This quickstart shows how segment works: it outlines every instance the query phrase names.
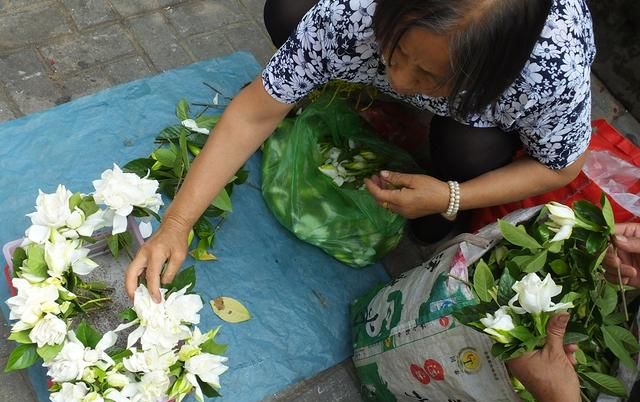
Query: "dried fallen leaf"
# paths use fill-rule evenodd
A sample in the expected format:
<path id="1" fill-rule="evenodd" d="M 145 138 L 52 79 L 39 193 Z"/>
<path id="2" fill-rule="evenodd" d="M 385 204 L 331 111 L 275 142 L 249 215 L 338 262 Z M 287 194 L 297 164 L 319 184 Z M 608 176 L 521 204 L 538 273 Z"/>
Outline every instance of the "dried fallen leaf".
<path id="1" fill-rule="evenodd" d="M 210 301 L 210 304 L 215 314 L 223 320 L 230 323 L 239 323 L 251 319 L 251 315 L 245 306 L 241 303 L 233 298 L 221 296 Z"/>

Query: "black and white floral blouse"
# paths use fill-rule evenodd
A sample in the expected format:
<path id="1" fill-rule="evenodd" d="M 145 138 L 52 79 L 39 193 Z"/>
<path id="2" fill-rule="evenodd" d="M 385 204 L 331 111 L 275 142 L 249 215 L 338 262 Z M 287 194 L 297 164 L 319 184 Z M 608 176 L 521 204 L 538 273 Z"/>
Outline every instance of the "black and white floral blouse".
<path id="1" fill-rule="evenodd" d="M 542 32 L 521 74 L 498 100 L 496 109 L 488 108 L 482 113 L 473 115 L 461 122 L 476 127 L 497 127 L 505 131 L 517 132 L 529 155 L 551 169 L 561 169 L 571 164 L 587 149 L 591 134 L 590 121 L 591 105 L 590 82 L 590 67 L 595 55 L 591 18 L 585 0 L 555 0 Z M 447 99 L 420 95 L 408 97 L 395 93 L 386 78 L 372 24 L 376 0 L 321 0 L 304 17 L 296 30 L 265 67 L 262 77 L 265 88 L 274 99 L 284 103 L 294 103 L 309 93 L 312 89 L 333 79 L 372 84 L 387 94 L 442 116 L 450 116 Z"/>

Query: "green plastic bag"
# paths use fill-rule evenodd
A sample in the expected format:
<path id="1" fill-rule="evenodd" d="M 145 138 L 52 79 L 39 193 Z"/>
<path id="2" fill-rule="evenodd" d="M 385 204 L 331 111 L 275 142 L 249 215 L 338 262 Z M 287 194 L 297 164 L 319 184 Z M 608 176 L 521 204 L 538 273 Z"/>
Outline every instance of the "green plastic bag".
<path id="1" fill-rule="evenodd" d="M 379 206 L 367 190 L 350 186 L 338 187 L 330 178 L 318 170 L 326 161 L 319 144 L 328 141 L 340 148 L 348 147 L 348 143 L 356 143 L 385 159 L 385 169 L 407 172 L 418 172 L 417 165 L 406 152 L 391 145 L 376 136 L 344 101 L 323 96 L 308 107 L 297 118 L 285 120 L 263 146 L 262 179 L 262 193 L 268 206 L 279 222 L 301 239 L 322 249 L 345 264 L 355 267 L 363 267 L 379 259 L 396 246 L 400 240 L 405 222 L 404 218 Z"/>

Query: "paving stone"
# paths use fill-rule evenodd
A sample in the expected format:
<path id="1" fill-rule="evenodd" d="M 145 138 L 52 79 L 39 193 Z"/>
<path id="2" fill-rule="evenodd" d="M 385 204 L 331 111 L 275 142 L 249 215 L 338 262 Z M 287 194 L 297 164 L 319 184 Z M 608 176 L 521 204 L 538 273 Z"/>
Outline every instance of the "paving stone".
<path id="1" fill-rule="evenodd" d="M 624 135 L 629 139 L 636 145 L 640 148 L 640 124 L 629 111 L 613 121 L 613 125 Z"/>
<path id="2" fill-rule="evenodd" d="M 9 101 L 0 91 L 0 122 L 1 122 L 12 119 L 16 117 L 12 111 L 10 106 L 9 105 Z M 0 351 L 2 347 L 0 343 Z"/>
<path id="3" fill-rule="evenodd" d="M 108 27 L 100 28 L 94 31 L 84 33 L 78 36 L 53 45 L 48 46 L 41 49 L 46 59 L 55 61 L 53 67 L 62 74 L 66 74 L 79 70 L 89 68 L 97 64 L 102 63 L 119 56 L 134 52 L 134 48 L 120 25 L 113 25 Z"/>
<path id="4" fill-rule="evenodd" d="M 116 17 L 106 0 L 63 0 L 63 2 L 67 8 L 71 13 L 74 20 L 79 29 L 83 29 L 98 24 L 113 20 Z"/>
<path id="5" fill-rule="evenodd" d="M 98 91 L 98 90 L 110 87 L 112 84 L 111 82 L 102 69 L 98 68 L 83 72 L 77 75 L 66 78 L 61 81 L 63 94 L 67 96 L 72 100 Z"/>
<path id="6" fill-rule="evenodd" d="M 149 68 L 141 56 L 133 56 L 105 65 L 104 68 L 106 72 L 114 83 L 117 84 L 123 83 L 135 80 L 154 73 Z"/>
<path id="7" fill-rule="evenodd" d="M 0 79 L 4 82 L 7 89 L 7 94 L 16 102 L 22 113 L 26 114 L 41 110 L 55 105 L 62 96 L 61 92 L 54 85 L 47 75 L 34 50 L 28 49 L 19 52 L 3 56 L 0 56 L 0 71 L 2 71 Z"/>
<path id="8" fill-rule="evenodd" d="M 41 42 L 59 35 L 72 32 L 70 27 L 60 6 L 55 3 L 50 3 L 28 9 L 14 13 L 0 15 L 0 49 L 5 48 L 14 48 L 28 44 Z"/>
<path id="9" fill-rule="evenodd" d="M 6 0 L 6 2 L 10 8 L 15 9 L 15 8 L 24 7 L 41 3 L 47 2 L 47 0 Z"/>
<path id="10" fill-rule="evenodd" d="M 161 13 L 158 12 L 129 20 L 130 26 L 137 40 L 141 45 L 159 70 L 165 70 L 189 64 L 193 61 L 187 52 L 182 48 L 172 30 Z"/>
<path id="11" fill-rule="evenodd" d="M 230 0 L 225 0 L 211 1 L 200 0 L 169 8 L 165 12 L 170 21 L 176 28 L 180 36 L 189 36 L 207 32 L 229 24 L 245 20 L 248 18 L 238 6 L 237 2 Z"/>
<path id="12" fill-rule="evenodd" d="M 264 7 L 266 0 L 240 0 L 241 3 L 246 7 L 250 14 L 255 20 L 257 23 L 262 24 L 263 22 L 263 15 Z"/>
<path id="13" fill-rule="evenodd" d="M 3 316 L 0 312 L 0 339 L 6 340 L 10 333 L 10 327 L 7 322 Z M 14 342 L 0 342 L 0 358 L 7 357 L 10 353 L 14 346 Z"/>
<path id="14" fill-rule="evenodd" d="M 6 373 L 0 372 L 0 390 L 2 390 L 2 394 L 0 394 L 0 402 L 36 402 L 37 400 L 31 386 L 24 373 L 20 372 L 16 372 Z M 3 368 L 7 361 L 3 358 L 0 358 L 0 364 Z"/>
<path id="15" fill-rule="evenodd" d="M 262 32 L 257 26 L 251 23 L 249 24 L 238 25 L 225 28 L 227 38 L 235 50 L 245 50 L 251 52 L 262 65 L 266 64 L 276 50 L 271 42 Z"/>
<path id="16" fill-rule="evenodd" d="M 160 6 L 157 0 L 137 0 L 133 1 L 129 0 L 110 0 L 111 3 L 120 15 L 125 16 L 129 16 L 141 13 L 159 8 Z"/>
<path id="17" fill-rule="evenodd" d="M 263 402 L 362 402 L 363 400 L 359 392 L 360 384 L 355 375 L 355 369 L 351 361 L 347 361 L 328 369 L 321 373 L 309 379 L 295 385 L 264 400 Z"/>
<path id="18" fill-rule="evenodd" d="M 203 60 L 228 54 L 233 52 L 233 49 L 229 43 L 223 31 L 218 31 L 192 37 L 187 40 L 187 44 L 191 52 L 197 60 Z"/>

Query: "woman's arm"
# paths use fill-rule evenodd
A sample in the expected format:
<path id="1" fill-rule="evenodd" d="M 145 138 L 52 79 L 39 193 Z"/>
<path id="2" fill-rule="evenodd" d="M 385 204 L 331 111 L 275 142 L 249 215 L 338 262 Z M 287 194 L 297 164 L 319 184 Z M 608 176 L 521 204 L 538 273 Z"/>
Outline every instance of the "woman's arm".
<path id="1" fill-rule="evenodd" d="M 214 198 L 224 187 L 243 164 L 267 138 L 291 109 L 293 105 L 280 103 L 272 98 L 265 90 L 261 79 L 257 78 L 234 98 L 211 133 L 203 149 L 194 162 L 182 186 L 164 215 L 163 222 L 154 236 L 142 246 L 126 272 L 126 287 L 128 294 L 132 297 L 138 283 L 138 277 L 146 271 L 147 287 L 156 301 L 160 300 L 159 288 L 161 271 L 165 262 L 169 262 L 162 276 L 162 282 L 167 283 L 172 280 L 186 256 L 188 234 L 192 227 Z"/>
<path id="2" fill-rule="evenodd" d="M 492 171 L 460 184 L 460 210 L 464 210 L 499 205 L 524 199 L 528 197 L 538 195 L 566 185 L 578 175 L 586 157 L 586 153 L 565 169 L 553 170 L 528 157 L 518 159 L 510 164 Z M 449 202 L 449 187 L 445 182 L 426 175 L 406 174 L 394 172 L 382 172 L 381 177 L 366 181 L 367 188 L 380 204 L 409 219 L 445 212 Z"/>

